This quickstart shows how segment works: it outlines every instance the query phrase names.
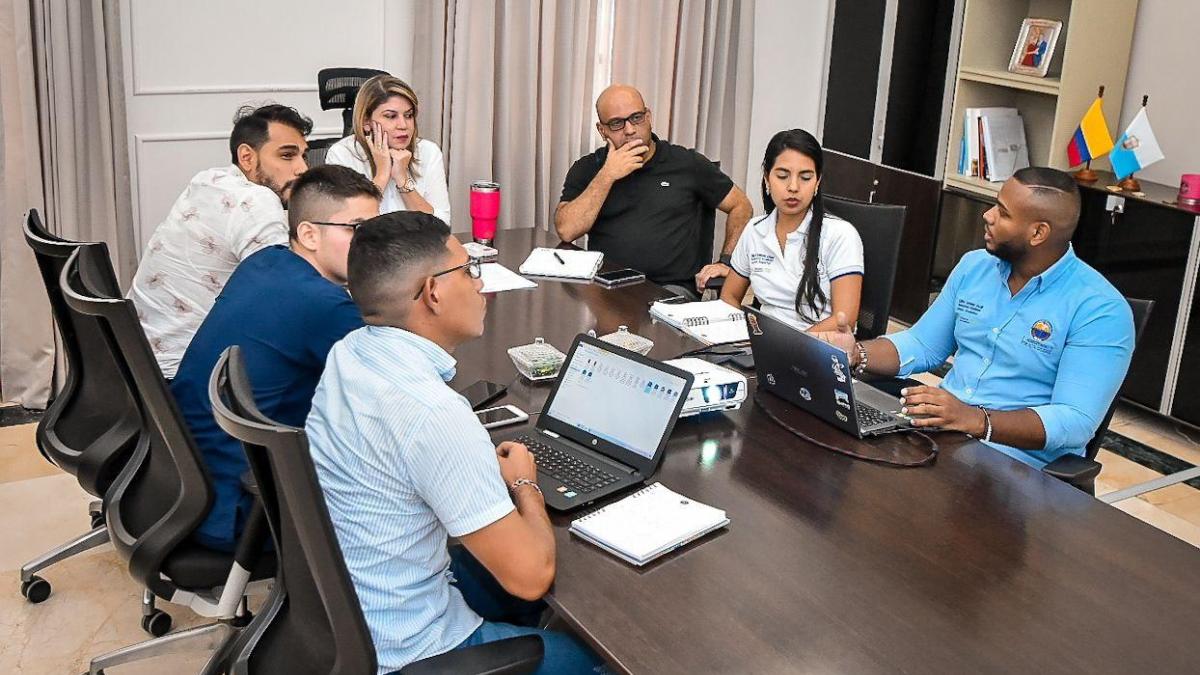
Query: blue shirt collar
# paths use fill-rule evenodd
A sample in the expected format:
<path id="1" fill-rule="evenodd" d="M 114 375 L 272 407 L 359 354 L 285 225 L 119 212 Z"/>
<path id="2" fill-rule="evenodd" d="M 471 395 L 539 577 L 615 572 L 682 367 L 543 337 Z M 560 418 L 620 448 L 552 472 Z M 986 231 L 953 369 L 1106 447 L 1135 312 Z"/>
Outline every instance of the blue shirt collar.
<path id="1" fill-rule="evenodd" d="M 1070 271 L 1078 259 L 1074 252 L 1073 245 L 1069 243 L 1067 251 L 1053 264 L 1040 274 L 1031 279 L 1030 283 L 1034 284 L 1037 291 L 1041 291 Z M 1002 282 L 1007 285 L 1008 280 L 1011 270 L 1011 264 L 996 256 L 995 261 L 996 268 Z"/>
<path id="2" fill-rule="evenodd" d="M 442 379 L 446 381 L 452 380 L 456 373 L 456 360 L 440 346 L 424 337 L 400 328 L 388 326 L 371 325 L 366 327 L 367 334 L 376 339 L 412 349 L 424 356 Z"/>

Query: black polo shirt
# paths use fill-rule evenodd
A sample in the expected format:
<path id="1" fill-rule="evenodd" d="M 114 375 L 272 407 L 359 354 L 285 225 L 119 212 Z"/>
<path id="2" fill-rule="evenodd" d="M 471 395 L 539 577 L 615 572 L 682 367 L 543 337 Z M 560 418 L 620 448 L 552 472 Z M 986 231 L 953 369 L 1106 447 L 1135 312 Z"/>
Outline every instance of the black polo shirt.
<path id="1" fill-rule="evenodd" d="M 701 213 L 716 208 L 734 186 L 733 181 L 703 155 L 652 136 L 657 150 L 646 165 L 614 183 L 588 235 L 588 249 L 603 251 L 606 260 L 644 272 L 650 280 L 659 283 L 679 283 L 689 285 L 702 266 L 711 262 L 711 251 L 700 251 Z M 578 160 L 567 173 L 561 197 L 562 202 L 574 200 L 585 190 L 604 164 L 608 151 L 606 146 Z"/>

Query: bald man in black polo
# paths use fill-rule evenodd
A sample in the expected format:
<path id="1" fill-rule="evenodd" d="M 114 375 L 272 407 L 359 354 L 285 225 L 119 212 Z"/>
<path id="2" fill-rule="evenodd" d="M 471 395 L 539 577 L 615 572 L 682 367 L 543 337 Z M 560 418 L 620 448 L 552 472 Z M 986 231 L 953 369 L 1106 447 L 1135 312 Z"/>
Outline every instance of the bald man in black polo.
<path id="1" fill-rule="evenodd" d="M 727 261 L 753 211 L 745 193 L 703 155 L 660 139 L 652 133 L 652 115 L 638 90 L 626 85 L 611 85 L 596 99 L 597 127 L 607 146 L 578 160 L 568 172 L 555 217 L 555 229 L 562 240 L 569 242 L 588 234 L 588 249 L 604 251 L 606 260 L 643 271 L 651 281 L 696 295 L 693 289 L 701 290 L 709 278 L 728 272 L 726 262 L 711 263 L 711 251 L 700 251 L 701 215 L 706 209 L 718 209 L 728 214 L 721 259 Z"/>

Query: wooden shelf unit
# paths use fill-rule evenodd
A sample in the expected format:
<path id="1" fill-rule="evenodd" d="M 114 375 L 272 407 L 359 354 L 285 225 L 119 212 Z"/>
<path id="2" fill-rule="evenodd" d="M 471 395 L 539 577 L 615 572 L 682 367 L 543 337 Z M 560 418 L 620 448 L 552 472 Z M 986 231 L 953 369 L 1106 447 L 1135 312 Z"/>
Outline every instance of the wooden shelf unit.
<path id="1" fill-rule="evenodd" d="M 1101 84 L 1105 87 L 1104 112 L 1110 131 L 1116 138 L 1128 64 L 1138 0 L 966 0 L 944 177 L 946 186 L 993 198 L 1001 184 L 960 175 L 957 170 L 965 108 L 1015 107 L 1023 117 L 1031 165 L 1068 169 L 1066 147 Z M 1046 79 L 1013 73 L 1006 70 L 1023 20 L 1028 17 L 1058 20 L 1064 22 Z M 1107 168 L 1107 159 L 1093 160 L 1093 168 Z"/>

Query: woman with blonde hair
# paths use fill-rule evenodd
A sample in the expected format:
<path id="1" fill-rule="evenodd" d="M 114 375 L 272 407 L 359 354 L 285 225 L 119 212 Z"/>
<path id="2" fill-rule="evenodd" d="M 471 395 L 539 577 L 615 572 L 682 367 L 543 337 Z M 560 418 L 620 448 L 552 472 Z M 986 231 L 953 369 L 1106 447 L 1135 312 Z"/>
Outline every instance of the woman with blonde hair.
<path id="1" fill-rule="evenodd" d="M 325 163 L 347 166 L 370 178 L 382 191 L 381 213 L 408 210 L 430 213 L 450 224 L 450 203 L 447 187 L 443 154 L 434 142 L 419 137 L 417 119 L 419 105 L 417 95 L 407 83 L 391 75 L 381 74 L 368 79 L 358 91 L 353 111 L 353 133 L 330 147 Z"/>

